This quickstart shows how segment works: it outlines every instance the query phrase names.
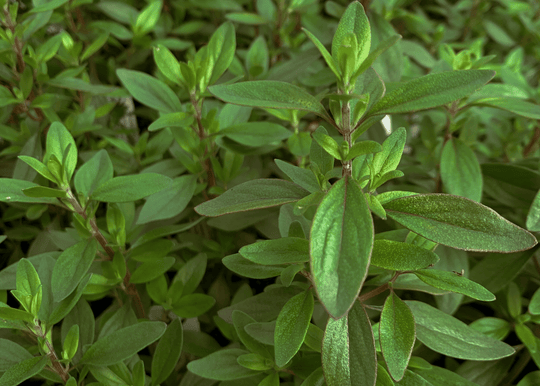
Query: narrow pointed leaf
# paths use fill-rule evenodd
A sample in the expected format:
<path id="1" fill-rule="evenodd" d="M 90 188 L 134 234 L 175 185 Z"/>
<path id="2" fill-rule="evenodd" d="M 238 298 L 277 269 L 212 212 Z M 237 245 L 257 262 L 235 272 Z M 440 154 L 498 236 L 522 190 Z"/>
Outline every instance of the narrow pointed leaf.
<path id="1" fill-rule="evenodd" d="M 311 290 L 308 290 L 303 293 L 298 294 L 289 300 L 282 309 L 277 319 L 276 323 L 274 339 L 275 347 L 275 355 L 276 365 L 280 367 L 284 366 L 291 360 L 301 347 L 307 332 L 312 315 L 314 306 L 314 300 Z"/>
<path id="2" fill-rule="evenodd" d="M 379 331 L 381 350 L 389 370 L 390 374 L 394 380 L 398 381 L 403 377 L 411 355 L 415 340 L 416 335 L 415 330 L 415 323 L 413 315 L 408 306 L 393 292 L 386 298 L 379 325 Z"/>
<path id="3" fill-rule="evenodd" d="M 492 79 L 495 74 L 494 71 L 486 70 L 462 70 L 430 74 L 407 82 L 396 89 L 386 94 L 373 108 L 370 112 L 370 115 L 374 115 L 396 113 L 402 113 L 427 109 L 447 104 L 454 101 L 465 97 L 471 94 Z"/>
<path id="4" fill-rule="evenodd" d="M 321 202 L 313 220 L 310 239 L 311 270 L 318 295 L 324 306 L 333 318 L 339 318 L 345 314 L 353 304 L 366 277 L 372 250 L 374 233 L 373 222 L 369 208 L 362 192 L 354 180 L 346 177 L 335 183 Z"/>
<path id="5" fill-rule="evenodd" d="M 235 348 L 236 349 L 226 349 L 215 352 L 201 359 L 189 362 L 187 366 L 188 370 L 193 373 L 202 377 L 215 380 L 220 380 L 224 381 L 245 378 L 258 374 L 260 372 L 243 367 L 238 363 L 237 358 L 248 353 L 247 351 Z"/>
<path id="6" fill-rule="evenodd" d="M 529 232 L 508 221 L 490 208 L 463 197 L 441 194 L 420 194 L 411 196 L 399 198 L 383 204 L 387 215 L 414 232 L 432 241 L 458 249 L 473 251 L 513 252 L 525 250 L 531 248 L 537 244 L 536 238 Z"/>
<path id="7" fill-rule="evenodd" d="M 371 45 L 371 31 L 369 21 L 361 3 L 356 1 L 350 3 L 342 16 L 332 42 L 332 57 L 337 58 L 338 56 L 338 50 L 343 43 L 348 33 L 354 33 L 357 39 L 358 43 L 357 63 L 361 63 L 365 60 L 369 53 Z"/>
<path id="8" fill-rule="evenodd" d="M 506 97 L 498 97 L 483 99 L 474 102 L 473 104 L 482 106 L 498 108 L 499 109 L 511 112 L 524 117 L 537 120 L 540 119 L 540 105 L 528 102 L 520 98 L 510 97 L 504 96 Z"/>
<path id="9" fill-rule="evenodd" d="M 340 71 L 336 62 L 324 45 L 320 42 L 318 38 L 305 28 L 302 28 L 303 31 L 314 44 L 320 52 L 326 62 L 328 66 L 332 71 L 339 79 L 340 76 Z"/>
<path id="10" fill-rule="evenodd" d="M 377 374 L 377 361 L 374 337 L 370 319 L 360 303 L 356 302 L 347 315 L 337 320 L 329 318 L 324 335 L 322 350 L 322 363 L 327 386 L 374 386 Z"/>
<path id="11" fill-rule="evenodd" d="M 484 360 L 494 360 L 506 357 L 515 353 L 514 349 L 505 343 L 499 341 L 489 337 L 473 329 L 457 319 L 425 303 L 417 301 L 405 301 L 413 313 L 416 324 L 417 339 L 434 351 L 446 355 L 456 358 L 479 361 Z"/>
<path id="12" fill-rule="evenodd" d="M 401 39 L 403 37 L 400 35 L 393 35 L 380 43 L 373 51 L 372 50 L 362 63 L 357 71 L 353 76 L 354 79 L 363 73 L 374 63 L 377 58 Z"/>
<path id="13" fill-rule="evenodd" d="M 398 271 L 405 271 L 421 269 L 436 263 L 440 260 L 435 253 L 413 244 L 406 243 L 388 240 L 375 240 L 371 260 L 371 264 L 377 267 Z"/>
<path id="14" fill-rule="evenodd" d="M 171 185 L 172 181 L 169 177 L 156 173 L 145 173 L 141 174 L 116 177 L 105 182 L 95 189 L 92 194 L 91 199 L 98 201 L 115 203 L 135 201 L 161 191 Z"/>
<path id="15" fill-rule="evenodd" d="M 283 264 L 300 263 L 309 261 L 309 241 L 307 240 L 295 237 L 288 237 L 279 239 L 260 241 L 243 247 L 238 251 L 243 257 L 255 263 L 264 265 Z"/>
<path id="16" fill-rule="evenodd" d="M 288 181 L 276 179 L 259 179 L 243 183 L 228 190 L 220 196 L 214 199 L 199 205 L 195 208 L 196 212 L 204 216 L 214 217 L 226 214 L 270 207 L 298 201 L 309 194 L 309 192 L 297 185 Z"/>
<path id="17" fill-rule="evenodd" d="M 494 301 L 496 296 L 479 284 L 453 272 L 430 269 L 423 269 L 415 272 L 416 276 L 425 283 L 437 288 L 463 294 L 478 300 L 485 301 Z"/>
<path id="18" fill-rule="evenodd" d="M 385 140 L 382 145 L 382 150 L 374 155 L 372 165 L 374 175 L 380 174 L 381 176 L 396 169 L 398 166 L 402 156 L 406 141 L 406 137 L 407 133 L 405 128 L 401 127 L 395 131 L 387 138 Z"/>
<path id="19" fill-rule="evenodd" d="M 328 114 L 320 102 L 313 96 L 303 89 L 289 83 L 277 81 L 252 81 L 248 82 L 242 82 L 229 85 L 218 85 L 209 87 L 209 91 L 217 97 L 226 102 L 240 105 L 265 108 L 303 110 L 312 112 L 324 118 L 329 118 Z"/>
<path id="20" fill-rule="evenodd" d="M 183 341 L 183 331 L 180 319 L 175 319 L 168 325 L 166 330 L 157 345 L 152 361 L 152 385 L 157 385 L 165 381 L 173 371 L 178 362 L 182 351 Z"/>

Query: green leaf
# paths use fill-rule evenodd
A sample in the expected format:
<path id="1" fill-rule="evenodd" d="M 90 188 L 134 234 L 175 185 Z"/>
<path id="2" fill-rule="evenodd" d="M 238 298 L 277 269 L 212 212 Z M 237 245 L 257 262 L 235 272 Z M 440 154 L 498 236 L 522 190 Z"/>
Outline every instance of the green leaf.
<path id="1" fill-rule="evenodd" d="M 192 115 L 184 112 L 176 112 L 162 115 L 149 126 L 148 129 L 150 131 L 155 131 L 163 128 L 170 127 L 180 127 L 182 128 L 190 126 L 193 123 L 194 119 Z"/>
<path id="2" fill-rule="evenodd" d="M 269 56 L 268 47 L 265 38 L 261 35 L 253 40 L 246 55 L 245 61 L 247 70 L 250 75 L 255 77 L 267 73 L 269 65 Z"/>
<path id="3" fill-rule="evenodd" d="M 173 256 L 168 256 L 158 259 L 154 259 L 150 261 L 144 263 L 137 268 L 132 274 L 130 278 L 130 282 L 136 284 L 145 283 L 151 281 L 160 276 L 169 270 L 173 266 L 176 260 Z"/>
<path id="4" fill-rule="evenodd" d="M 53 270 L 52 277 L 52 286 L 54 299 L 57 303 L 68 297 L 74 290 L 89 270 L 97 252 L 97 243 L 95 239 L 91 238 L 80 242 L 66 249 L 58 258 Z"/>
<path id="5" fill-rule="evenodd" d="M 107 41 L 109 37 L 109 33 L 105 32 L 100 34 L 85 50 L 81 56 L 79 61 L 84 61 L 98 51 Z"/>
<path id="6" fill-rule="evenodd" d="M 501 341 L 505 339 L 508 334 L 510 333 L 512 328 L 509 322 L 503 319 L 492 317 L 486 317 L 475 320 L 468 326 L 484 334 L 485 335 Z"/>
<path id="7" fill-rule="evenodd" d="M 319 145 L 317 141 L 312 141 L 311 145 L 310 154 L 310 159 L 311 163 L 315 163 L 319 168 L 320 172 L 324 175 L 332 169 L 334 165 L 334 157 L 333 157 Z M 323 134 L 328 135 L 327 131 L 323 126 L 319 126 L 314 133 L 319 133 Z"/>
<path id="8" fill-rule="evenodd" d="M 239 364 L 237 359 L 242 355 L 249 353 L 244 350 L 234 348 L 232 349 L 224 349 L 211 354 L 201 359 L 189 362 L 187 365 L 189 371 L 199 376 L 210 379 L 224 381 L 245 378 L 258 374 L 259 372 L 245 368 Z"/>
<path id="9" fill-rule="evenodd" d="M 53 325 L 59 322 L 75 308 L 85 289 L 91 278 L 92 274 L 87 274 L 80 282 L 75 291 L 74 291 L 67 297 L 59 303 L 54 303 L 52 312 L 49 316 L 48 320 L 44 320 L 51 325 Z"/>
<path id="10" fill-rule="evenodd" d="M 540 231 L 540 191 L 538 191 L 532 203 L 527 216 L 526 222 L 526 226 L 528 230 L 536 232 Z"/>
<path id="11" fill-rule="evenodd" d="M 166 188 L 150 196 L 142 208 L 136 223 L 143 224 L 153 221 L 168 219 L 176 216 L 182 212 L 187 206 L 191 200 L 195 191 L 197 185 L 196 176 L 192 175 L 187 175 L 173 179 L 172 184 Z"/>
<path id="12" fill-rule="evenodd" d="M 379 333 L 381 349 L 391 377 L 396 381 L 402 380 L 410 359 L 416 336 L 415 327 L 415 321 L 412 313 L 408 306 L 393 292 L 386 299 L 381 315 L 379 326 Z"/>
<path id="13" fill-rule="evenodd" d="M 322 367 L 319 367 L 311 373 L 304 381 L 301 385 L 302 386 L 322 386 L 326 385 L 325 378 Z"/>
<path id="14" fill-rule="evenodd" d="M 415 368 L 414 371 L 424 379 L 434 385 L 441 386 L 478 386 L 478 384 L 470 381 L 466 379 L 454 372 L 447 369 L 435 366 L 432 366 L 428 369 L 419 369 Z"/>
<path id="15" fill-rule="evenodd" d="M 483 205 L 462 197 L 443 194 L 419 194 L 414 196 L 403 197 L 383 204 L 388 216 L 392 218 L 409 229 L 432 241 L 458 249 L 473 251 L 484 251 L 509 252 L 525 250 L 531 248 L 537 244 L 536 238 L 525 230 L 511 223 L 491 209 Z"/>
<path id="16" fill-rule="evenodd" d="M 495 296 L 481 285 L 453 272 L 443 271 L 432 269 L 422 269 L 414 272 L 418 278 L 427 284 L 437 288 L 463 294 L 481 301 L 491 301 L 495 300 Z"/>
<path id="17" fill-rule="evenodd" d="M 303 89 L 289 83 L 278 81 L 250 81 L 227 85 L 218 85 L 210 87 L 209 90 L 212 94 L 226 102 L 240 105 L 265 108 L 303 110 L 312 112 L 325 119 L 330 119 L 328 114 L 322 105 L 318 100 Z"/>
<path id="18" fill-rule="evenodd" d="M 305 189 L 311 193 L 317 192 L 321 190 L 318 180 L 314 173 L 310 170 L 298 167 L 278 159 L 275 159 L 274 161 L 280 170 L 286 174 L 292 181 Z"/>
<path id="19" fill-rule="evenodd" d="M 46 165 L 52 154 L 59 160 L 64 160 L 64 155 L 67 150 L 65 161 L 62 162 L 66 179 L 69 181 L 76 167 L 78 154 L 77 150 L 77 146 L 71 134 L 61 122 L 53 122 L 49 128 L 47 135 L 46 146 L 46 150 L 44 158 L 44 162 Z"/>
<path id="20" fill-rule="evenodd" d="M 81 359 L 80 363 L 83 364 L 101 366 L 107 366 L 115 364 L 131 357 L 141 350 L 157 340 L 163 335 L 166 329 L 166 323 L 155 321 L 145 321 L 134 325 L 120 329 L 98 340 L 91 346 L 86 351 Z"/>
<path id="21" fill-rule="evenodd" d="M 335 60 L 332 56 L 316 36 L 306 29 L 302 28 L 303 31 L 313 43 L 317 48 L 323 57 L 328 66 L 338 79 L 340 79 L 340 73 L 341 73 Z"/>
<path id="22" fill-rule="evenodd" d="M 525 101 L 520 98 L 506 97 L 494 97 L 492 98 L 481 99 L 473 102 L 472 105 L 491 107 L 511 112 L 518 115 L 528 118 L 537 120 L 540 119 L 540 106 L 536 104 Z"/>
<path id="23" fill-rule="evenodd" d="M 342 46 L 347 35 L 352 32 L 355 35 L 358 42 L 358 52 L 355 53 L 357 58 L 357 63 L 362 63 L 367 57 L 369 53 L 371 45 L 371 31 L 369 22 L 361 3 L 355 1 L 350 4 L 342 16 L 337 29 L 334 35 L 332 43 L 332 57 L 338 61 L 338 49 Z"/>
<path id="24" fill-rule="evenodd" d="M 309 241 L 304 239 L 293 237 L 287 237 L 278 239 L 261 241 L 243 247 L 238 251 L 243 257 L 255 263 L 265 265 L 283 264 L 300 263 L 309 261 Z"/>
<path id="25" fill-rule="evenodd" d="M 23 360 L 23 361 L 14 365 L 4 373 L 0 379 L 0 386 L 9 386 L 18 385 L 37 374 L 46 366 L 49 360 L 48 356 L 39 356 Z"/>
<path id="26" fill-rule="evenodd" d="M 33 323 L 35 318 L 31 313 L 23 310 L 16 309 L 0 303 L 0 319 L 4 319 L 8 321 L 23 321 L 29 323 Z"/>
<path id="27" fill-rule="evenodd" d="M 145 105 L 163 113 L 171 113 L 183 111 L 179 100 L 175 93 L 163 82 L 147 74 L 142 72 L 124 69 L 118 69 L 116 72 L 122 83 L 136 100 Z"/>
<path id="28" fill-rule="evenodd" d="M 225 22 L 213 33 L 208 44 L 207 54 L 212 58 L 213 68 L 211 77 L 208 84 L 214 84 L 229 67 L 234 57 L 236 45 L 236 38 L 234 25 L 229 22 Z"/>
<path id="29" fill-rule="evenodd" d="M 527 374 L 521 379 L 517 385 L 518 386 L 536 386 L 540 385 L 540 371 L 534 371 Z"/>
<path id="30" fill-rule="evenodd" d="M 72 360 L 76 353 L 78 348 L 79 340 L 79 326 L 76 324 L 71 326 L 64 340 L 63 345 L 63 359 Z"/>
<path id="31" fill-rule="evenodd" d="M 362 63 L 356 72 L 353 76 L 353 80 L 359 76 L 367 70 L 368 70 L 378 57 L 390 48 L 399 41 L 403 37 L 400 35 L 393 35 L 385 40 L 379 43 L 375 49 L 371 51 L 364 61 Z"/>
<path id="32" fill-rule="evenodd" d="M 367 274 L 373 243 L 374 231 L 372 217 L 363 194 L 356 182 L 349 177 L 345 177 L 334 184 L 323 199 L 317 210 L 312 224 L 310 240 L 311 270 L 316 290 L 321 301 L 332 317 L 338 318 L 346 314 L 358 295 Z"/>
<path id="33" fill-rule="evenodd" d="M 113 178 L 113 166 L 109 156 L 106 150 L 102 149 L 80 167 L 75 174 L 74 183 L 78 193 L 84 194 L 87 197 L 91 195 L 96 188 Z"/>
<path id="34" fill-rule="evenodd" d="M 267 264 L 263 265 L 253 262 L 243 257 L 239 253 L 223 257 L 222 262 L 228 269 L 237 274 L 245 277 L 257 279 L 264 279 L 279 276 L 283 270 L 285 266 Z"/>
<path id="35" fill-rule="evenodd" d="M 407 133 L 405 128 L 401 127 L 395 131 L 387 138 L 385 140 L 382 145 L 382 151 L 378 153 L 374 154 L 372 163 L 373 175 L 379 175 L 381 176 L 387 173 L 395 170 L 398 166 L 405 146 Z"/>
<path id="36" fill-rule="evenodd" d="M 395 386 L 395 385 L 392 379 L 386 370 L 384 366 L 380 363 L 378 363 L 377 366 L 377 373 L 376 386 Z"/>
<path id="37" fill-rule="evenodd" d="M 280 312 L 276 322 L 274 341 L 275 347 L 275 359 L 277 367 L 284 367 L 294 356 L 300 348 L 306 335 L 313 312 L 314 304 L 313 296 L 310 289 L 291 298 L 284 306 Z"/>
<path id="38" fill-rule="evenodd" d="M 66 198 L 66 191 L 59 189 L 50 188 L 41 186 L 34 186 L 36 187 L 31 187 L 23 190 L 23 192 L 26 196 L 38 198 L 39 197 L 47 197 Z"/>
<path id="39" fill-rule="evenodd" d="M 530 300 L 529 307 L 529 312 L 533 315 L 540 315 L 540 288 L 535 291 L 535 292 Z"/>
<path id="40" fill-rule="evenodd" d="M 338 144 L 333 138 L 328 135 L 321 132 L 313 132 L 313 138 L 319 145 L 325 151 L 334 158 L 341 160 L 342 158 L 340 146 Z"/>
<path id="41" fill-rule="evenodd" d="M 257 14 L 253 13 L 243 12 L 238 13 L 229 13 L 225 15 L 227 19 L 241 24 L 254 25 L 259 25 L 269 23 L 267 19 Z"/>
<path id="42" fill-rule="evenodd" d="M 182 324 L 179 319 L 174 319 L 167 327 L 165 332 L 159 341 L 153 356 L 151 372 L 152 376 L 152 385 L 155 386 L 165 381 L 173 371 L 178 362 L 182 351 L 183 341 L 183 333 Z"/>
<path id="43" fill-rule="evenodd" d="M 162 7 L 162 2 L 158 0 L 151 2 L 140 12 L 136 19 L 135 24 L 133 28 L 135 35 L 144 35 L 153 30 L 160 16 Z"/>
<path id="44" fill-rule="evenodd" d="M 220 131 L 216 134 L 226 136 L 243 145 L 254 147 L 260 147 L 272 143 L 281 141 L 290 137 L 293 133 L 281 125 L 270 122 L 246 122 L 232 125 Z"/>
<path id="45" fill-rule="evenodd" d="M 456 358 L 474 360 L 478 361 L 485 360 L 493 360 L 503 358 L 511 355 L 516 352 L 511 346 L 489 337 L 471 328 L 464 323 L 457 319 L 425 303 L 414 301 L 407 301 L 405 302 L 412 311 L 416 322 L 416 327 L 417 339 L 431 349 L 439 353 Z"/>
<path id="46" fill-rule="evenodd" d="M 345 160 L 345 161 L 350 160 L 362 155 L 381 152 L 383 148 L 378 142 L 372 141 L 361 141 L 356 143 L 351 147 Z"/>
<path id="47" fill-rule="evenodd" d="M 493 71 L 485 70 L 463 70 L 459 71 L 444 72 L 427 75 L 405 83 L 396 89 L 386 94 L 370 111 L 369 115 L 391 114 L 408 112 L 428 109 L 446 104 L 465 97 L 471 94 L 492 79 L 495 74 Z"/>
<path id="48" fill-rule="evenodd" d="M 273 350 L 269 346 L 262 343 L 257 340 L 250 335 L 246 332 L 245 327 L 250 324 L 256 323 L 256 320 L 251 317 L 245 313 L 239 310 L 235 310 L 232 314 L 232 319 L 235 330 L 240 340 L 249 351 L 259 354 L 269 359 L 273 359 Z"/>
<path id="49" fill-rule="evenodd" d="M 169 177 L 155 173 L 144 173 L 142 174 L 116 177 L 101 184 L 95 189 L 90 198 L 97 201 L 115 203 L 128 202 L 135 201 L 161 191 L 171 185 L 172 181 Z"/>
<path id="50" fill-rule="evenodd" d="M 158 44 L 153 50 L 154 61 L 161 72 L 168 80 L 179 85 L 184 84 L 184 79 L 181 73 L 179 62 L 176 58 L 168 48 L 160 44 Z"/>
<path id="51" fill-rule="evenodd" d="M 400 271 L 411 271 L 425 268 L 438 262 L 439 258 L 436 254 L 424 248 L 412 244 L 388 240 L 375 240 L 371 260 L 371 265 L 389 270 Z"/>
<path id="52" fill-rule="evenodd" d="M 0 338 L 0 371 L 3 372 L 8 371 L 12 367 L 21 362 L 28 359 L 33 358 L 32 354 L 31 354 L 24 348 L 18 344 L 10 340 Z"/>
<path id="53" fill-rule="evenodd" d="M 51 174 L 45 164 L 44 164 L 36 158 L 23 155 L 21 155 L 17 157 L 35 170 L 44 177 L 51 181 L 55 183 L 59 183 L 58 182 L 55 177 Z"/>
<path id="54" fill-rule="evenodd" d="M 328 319 L 322 347 L 322 365 L 328 386 L 373 386 L 377 375 L 377 363 L 375 343 L 370 319 L 360 303 L 356 302 L 347 315 L 340 319 Z"/>
<path id="55" fill-rule="evenodd" d="M 17 297 L 26 310 L 37 317 L 42 303 L 43 291 L 41 282 L 37 272 L 32 263 L 24 257 L 17 263 L 16 282 L 16 292 L 12 290 L 12 294 Z M 17 295 L 19 294 L 24 297 L 28 297 L 28 302 L 23 302 Z"/>
<path id="56" fill-rule="evenodd" d="M 213 307 L 216 301 L 213 297 L 208 295 L 197 293 L 184 296 L 178 301 L 173 304 L 173 312 L 178 316 L 182 318 L 190 318 L 197 317 L 203 314 Z"/>
<path id="57" fill-rule="evenodd" d="M 482 187 L 483 183 L 480 165 L 473 151 L 465 144 L 460 140 L 456 138 L 451 138 L 445 145 L 443 149 L 440 163 L 441 177 L 447 191 L 451 194 L 465 197 L 477 202 L 480 202 L 482 194 Z"/>
<path id="58" fill-rule="evenodd" d="M 288 181 L 276 179 L 259 179 L 246 182 L 236 186 L 228 190 L 220 196 L 197 206 L 194 210 L 201 215 L 212 217 L 219 216 L 225 214 L 277 206 L 292 202 L 295 202 L 308 195 L 308 191 L 293 183 Z"/>
<path id="59" fill-rule="evenodd" d="M 238 363 L 242 366 L 249 369 L 259 371 L 265 371 L 273 368 L 274 364 L 272 360 L 255 353 L 249 353 L 241 355 L 237 358 Z"/>

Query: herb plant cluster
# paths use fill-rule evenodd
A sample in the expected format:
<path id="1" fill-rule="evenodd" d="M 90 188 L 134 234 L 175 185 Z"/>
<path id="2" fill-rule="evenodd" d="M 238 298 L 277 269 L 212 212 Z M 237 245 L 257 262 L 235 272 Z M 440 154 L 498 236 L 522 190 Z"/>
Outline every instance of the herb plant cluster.
<path id="1" fill-rule="evenodd" d="M 2 1 L 0 5 L 0 200 L 0 386 L 31 384 L 166 386 L 394 386 L 532 386 L 540 384 L 540 268 L 537 235 L 540 230 L 540 86 L 540 4 L 534 0 L 389 1 L 239 0 L 112 1 L 72 0 Z"/>

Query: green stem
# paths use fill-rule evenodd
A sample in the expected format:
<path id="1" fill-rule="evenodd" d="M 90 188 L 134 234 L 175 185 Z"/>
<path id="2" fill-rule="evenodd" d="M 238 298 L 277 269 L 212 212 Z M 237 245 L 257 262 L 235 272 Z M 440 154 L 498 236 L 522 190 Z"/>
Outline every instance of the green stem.
<path id="1" fill-rule="evenodd" d="M 350 107 L 349 102 L 345 102 L 342 108 L 342 123 L 343 127 L 342 130 L 344 139 L 348 145 L 349 150 L 352 145 L 352 132 L 350 122 Z M 352 160 L 346 160 L 348 161 L 343 161 L 342 166 L 342 177 L 351 176 L 352 174 Z"/>
<path id="2" fill-rule="evenodd" d="M 69 378 L 69 374 L 67 370 L 59 361 L 59 359 L 49 338 L 43 331 L 39 322 L 35 324 L 35 332 L 38 337 L 42 339 L 45 344 L 45 350 L 47 355 L 51 361 L 52 369 L 61 377 L 63 382 L 66 383 Z"/>

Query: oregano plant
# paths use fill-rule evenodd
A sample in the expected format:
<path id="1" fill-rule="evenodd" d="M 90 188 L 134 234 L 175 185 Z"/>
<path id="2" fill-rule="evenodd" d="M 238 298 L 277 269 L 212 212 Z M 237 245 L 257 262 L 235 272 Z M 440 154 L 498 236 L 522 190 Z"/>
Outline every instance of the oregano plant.
<path id="1" fill-rule="evenodd" d="M 268 386 L 365 386 L 536 385 L 539 381 L 540 269 L 537 240 L 540 218 L 538 46 L 538 4 L 534 1 L 423 2 L 275 0 L 240 1 L 36 1 L 25 2 L 0 1 L 0 335 L 0 386 L 31 384 L 163 386 L 219 385 Z"/>

